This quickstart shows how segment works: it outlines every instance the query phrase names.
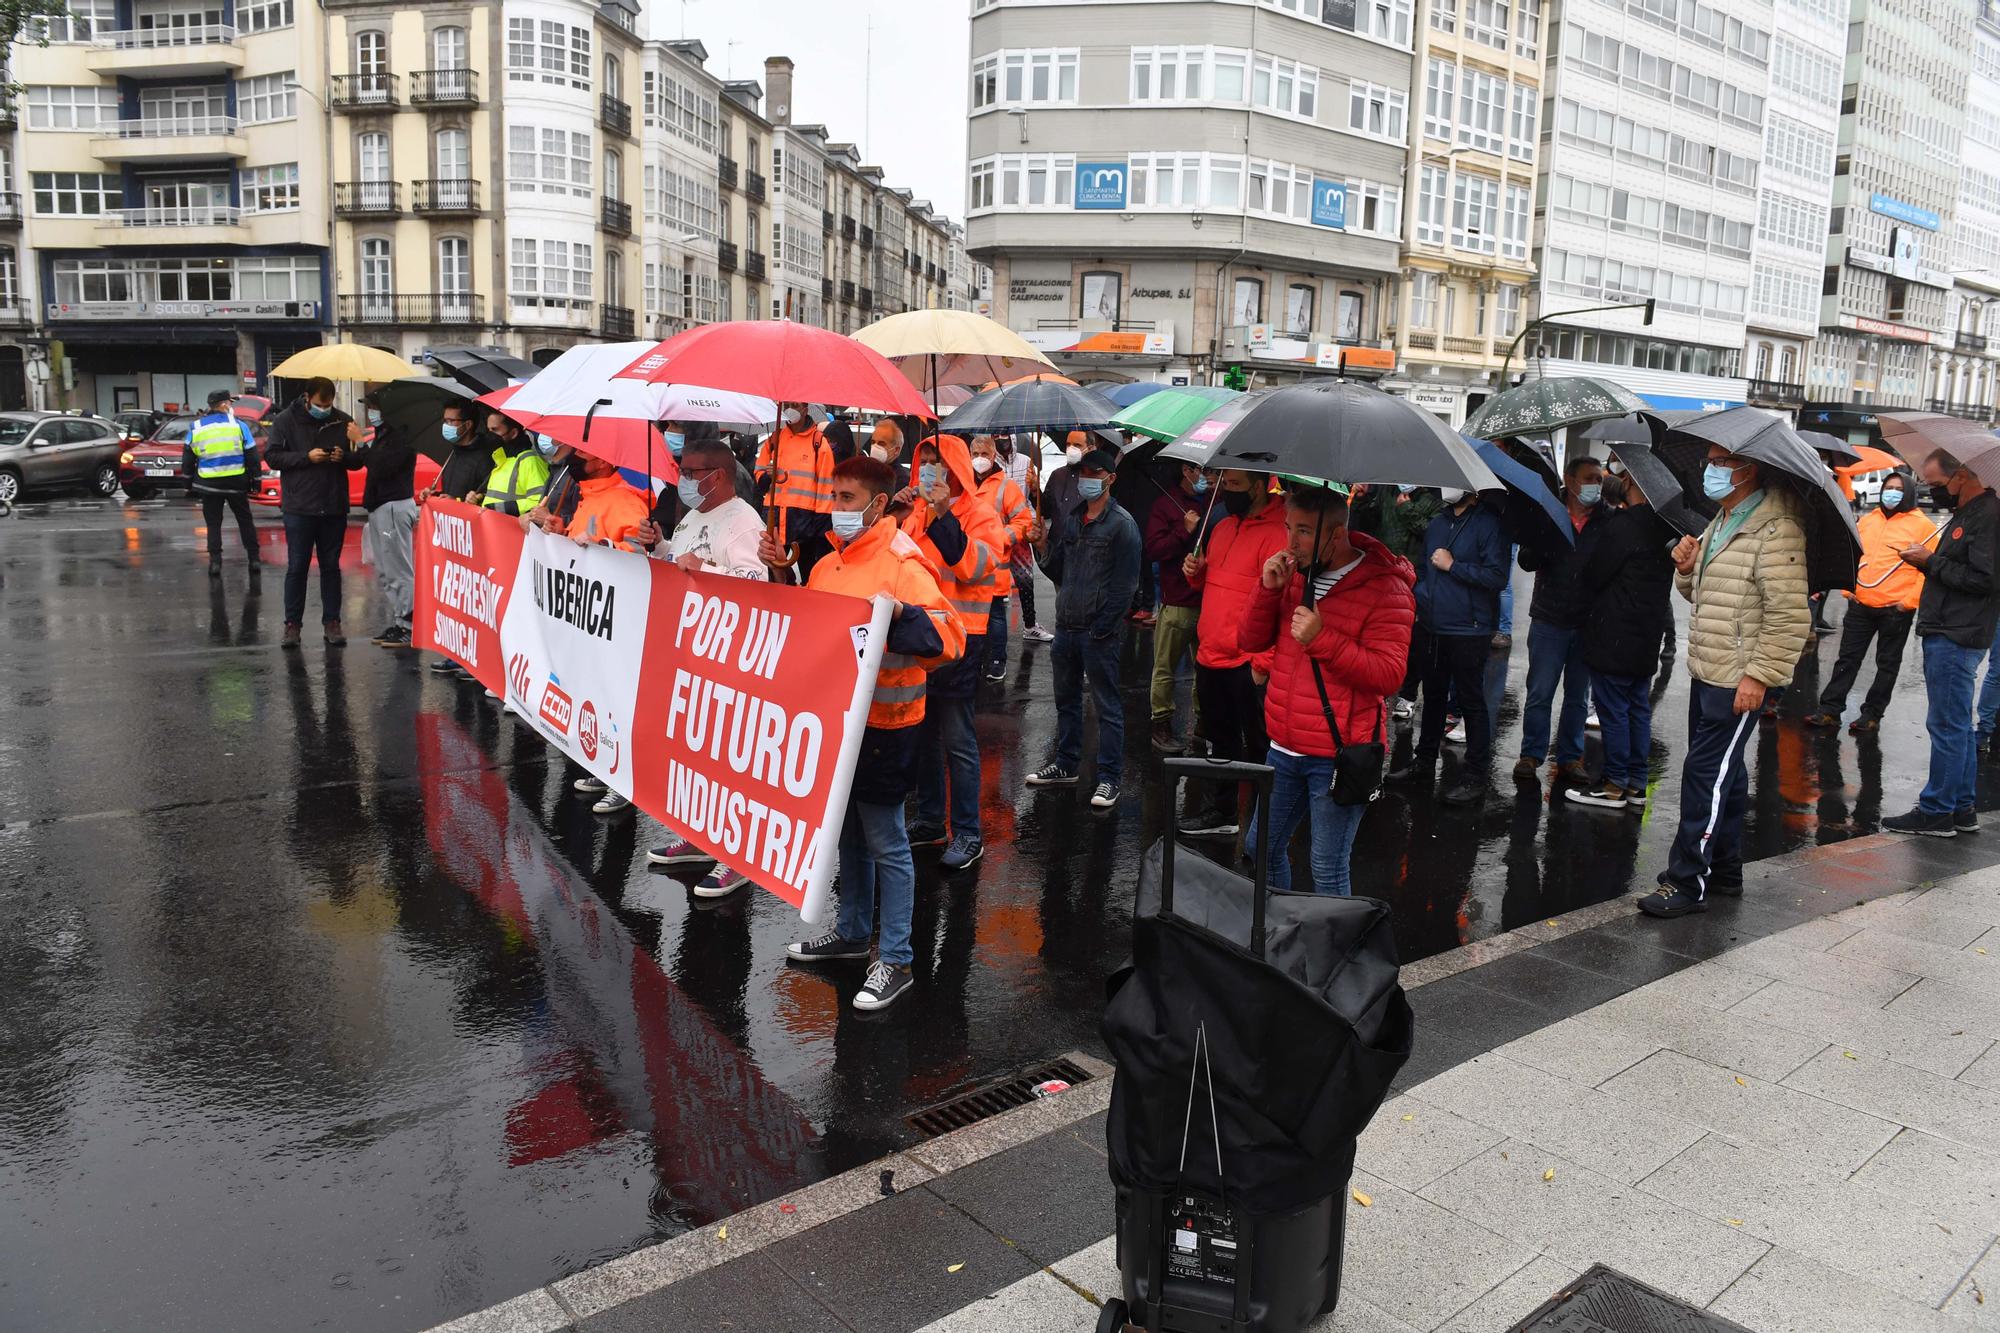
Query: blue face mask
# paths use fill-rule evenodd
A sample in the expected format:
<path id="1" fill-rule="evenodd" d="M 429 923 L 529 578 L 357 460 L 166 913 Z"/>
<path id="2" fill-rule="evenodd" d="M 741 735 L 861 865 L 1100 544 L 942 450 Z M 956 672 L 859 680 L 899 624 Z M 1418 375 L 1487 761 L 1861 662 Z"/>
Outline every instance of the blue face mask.
<path id="1" fill-rule="evenodd" d="M 1407 494 L 1413 492 L 1417 487 L 1413 484 L 1397 484 L 1397 489 L 1400 494 Z"/>
<path id="2" fill-rule="evenodd" d="M 1082 477 L 1077 480 L 1078 495 L 1086 501 L 1093 501 L 1099 498 L 1104 494 L 1106 483 L 1105 479 L 1093 477 Z"/>
<path id="3" fill-rule="evenodd" d="M 1709 499 L 1719 501 L 1729 495 L 1735 488 L 1734 469 L 1724 464 L 1711 462 L 1705 465 L 1703 475 L 1703 493 Z"/>
<path id="4" fill-rule="evenodd" d="M 1205 476 L 1198 476 L 1193 483 L 1193 494 L 1200 495 L 1206 493 L 1210 487 L 1210 480 Z"/>
<path id="5" fill-rule="evenodd" d="M 455 442 L 460 438 L 461 428 L 457 423 L 445 422 L 441 426 L 442 438 L 448 443 Z"/>
<path id="6" fill-rule="evenodd" d="M 1586 507 L 1596 507 L 1602 500 L 1602 489 L 1601 484 L 1591 483 L 1579 486 L 1578 497 L 1579 503 Z"/>
<path id="7" fill-rule="evenodd" d="M 700 481 L 684 475 L 678 482 L 678 491 L 683 504 L 690 509 L 698 509 L 703 502 L 704 496 Z"/>
<path id="8" fill-rule="evenodd" d="M 1899 490 L 1885 489 L 1881 494 L 1881 507 L 1885 510 L 1893 512 L 1900 507 L 1905 494 Z"/>
<path id="9" fill-rule="evenodd" d="M 308 401 L 307 406 L 309 414 L 315 419 L 323 420 L 329 417 L 332 410 L 331 406 L 324 406 Z"/>
<path id="10" fill-rule="evenodd" d="M 683 450 L 685 442 L 685 436 L 683 432 L 665 432 L 665 439 L 668 447 L 675 458 L 679 458 Z"/>
<path id="11" fill-rule="evenodd" d="M 921 486 L 926 489 L 945 484 L 945 471 L 943 465 L 927 463 L 919 466 L 919 477 Z"/>
<path id="12" fill-rule="evenodd" d="M 852 541 L 861 534 L 865 527 L 865 511 L 843 511 L 835 510 L 828 515 L 832 532 L 844 542 Z"/>
<path id="13" fill-rule="evenodd" d="M 378 427 L 382 425 L 383 417 L 380 410 L 371 408 L 367 411 L 366 415 L 368 423 L 371 427 Z"/>
<path id="14" fill-rule="evenodd" d="M 556 440 L 546 435 L 539 435 L 535 437 L 535 446 L 539 454 L 545 458 L 553 457 L 559 446 Z"/>

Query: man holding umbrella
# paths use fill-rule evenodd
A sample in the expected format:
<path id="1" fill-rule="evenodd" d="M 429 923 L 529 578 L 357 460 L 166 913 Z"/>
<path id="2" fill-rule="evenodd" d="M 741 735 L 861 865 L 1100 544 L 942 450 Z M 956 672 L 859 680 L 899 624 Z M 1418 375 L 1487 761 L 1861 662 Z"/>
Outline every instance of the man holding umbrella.
<path id="1" fill-rule="evenodd" d="M 362 437 L 360 425 L 334 407 L 335 385 L 326 377 L 308 379 L 304 391 L 273 420 L 265 461 L 283 474 L 282 505 L 287 544 L 282 648 L 299 648 L 309 572 L 315 560 L 319 565 L 323 638 L 330 647 L 345 644 L 340 620 L 341 580 L 339 561 L 346 530 L 349 499 L 347 472 L 362 467 L 361 455 L 353 449 Z"/>
<path id="2" fill-rule="evenodd" d="M 1699 538 L 1683 537 L 1673 550 L 1678 590 L 1692 604 L 1687 655 L 1690 674 L 1689 731 L 1682 777 L 1680 822 L 1657 892 L 1640 900 L 1639 909 L 1652 916 L 1670 918 L 1707 910 L 1709 895 L 1742 896 L 1740 839 L 1748 792 L 1746 748 L 1764 704 L 1789 684 L 1810 630 L 1806 536 L 1799 499 L 1785 486 L 1765 487 L 1762 465 L 1717 443 L 1707 445 L 1702 492 L 1720 508 Z"/>
<path id="3" fill-rule="evenodd" d="M 1579 555 L 1585 530 L 1598 521 L 1603 488 L 1601 467 L 1595 459 L 1579 454 L 1564 467 L 1562 499 L 1578 545 L 1560 541 L 1530 542 L 1520 547 L 1520 565 L 1536 574 L 1530 616 L 1527 698 L 1523 708 L 1521 753 L 1514 769 L 1515 780 L 1533 785 L 1540 763 L 1549 755 L 1551 718 L 1558 684 L 1564 694 L 1555 736 L 1556 781 L 1582 782 L 1587 776 L 1582 762 L 1590 697 L 1591 670 L 1583 652 L 1582 628 L 1591 608 L 1578 585 L 1582 563 Z"/>
<path id="4" fill-rule="evenodd" d="M 834 451 L 819 426 L 814 423 L 803 402 L 780 402 L 780 427 L 764 440 L 757 453 L 755 478 L 768 510 L 776 515 L 777 529 L 784 544 L 797 547 L 799 555 L 798 575 L 807 577 L 813 564 L 827 549 L 828 512 L 832 509 L 832 473 L 835 466 Z"/>
<path id="5" fill-rule="evenodd" d="M 1996 564 L 2000 564 L 2000 504 L 1982 480 L 1950 454 L 1938 449 L 1925 460 L 1923 471 L 1935 504 L 1953 511 L 1933 550 L 1917 541 L 1902 549 L 1901 560 L 1925 574 L 1915 629 L 1922 644 L 1931 749 L 1929 778 L 1914 809 L 1882 821 L 1883 830 L 1943 837 L 1979 830 L 1975 811 L 1977 747 L 1973 732 L 1973 685 L 1979 663 L 1993 645 L 2000 616 L 2000 579 L 1996 579 Z"/>

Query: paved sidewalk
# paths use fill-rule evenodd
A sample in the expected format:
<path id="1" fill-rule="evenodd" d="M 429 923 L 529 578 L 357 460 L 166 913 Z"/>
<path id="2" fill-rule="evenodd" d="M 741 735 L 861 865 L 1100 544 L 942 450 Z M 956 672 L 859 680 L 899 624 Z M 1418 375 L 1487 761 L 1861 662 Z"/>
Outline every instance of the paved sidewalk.
<path id="1" fill-rule="evenodd" d="M 1359 1146 L 1341 1307 L 1319 1327 L 1341 1333 L 1500 1333 L 1599 1261 L 1761 1333 L 1919 1333 L 2000 1328 L 2000 870 L 2000 833 L 1946 843 L 1873 837 L 1754 865 L 1747 898 L 1677 922 L 1655 922 L 1613 903 L 1405 969 L 1419 1024 L 1419 1051 Z M 1108 1077 L 1057 1098 L 912 1148 L 892 1159 L 449 1325 L 453 1332 L 744 1328 L 963 1332 L 1094 1329 L 1099 1301 L 1118 1292 L 1102 1131 Z"/>

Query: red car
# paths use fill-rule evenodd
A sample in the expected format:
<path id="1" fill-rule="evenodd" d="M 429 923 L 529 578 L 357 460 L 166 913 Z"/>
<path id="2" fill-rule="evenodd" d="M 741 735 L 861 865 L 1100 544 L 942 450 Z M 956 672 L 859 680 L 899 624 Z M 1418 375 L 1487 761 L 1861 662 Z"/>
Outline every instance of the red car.
<path id="1" fill-rule="evenodd" d="M 143 500 L 160 493 L 188 493 L 189 481 L 181 472 L 183 453 L 195 415 L 167 416 L 148 438 L 133 444 L 121 453 L 119 460 L 119 482 L 130 500 Z"/>
<path id="2" fill-rule="evenodd" d="M 253 503 L 268 506 L 278 506 L 282 500 L 282 478 L 277 472 L 267 467 L 250 497 Z M 415 489 L 421 491 L 433 483 L 440 472 L 440 465 L 427 456 L 420 453 L 417 457 L 414 476 Z M 358 510 L 361 505 L 367 478 L 366 470 L 356 469 L 348 473 L 350 505 Z M 372 436 L 372 431 L 365 438 L 361 448 L 365 449 Z M 261 445 L 263 432 L 259 429 L 259 439 Z"/>

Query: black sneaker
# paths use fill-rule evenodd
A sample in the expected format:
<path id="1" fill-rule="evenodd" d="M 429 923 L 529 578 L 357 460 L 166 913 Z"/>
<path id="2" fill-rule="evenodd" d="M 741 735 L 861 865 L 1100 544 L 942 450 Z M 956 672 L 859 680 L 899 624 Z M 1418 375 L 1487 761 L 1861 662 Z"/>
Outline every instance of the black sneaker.
<path id="1" fill-rule="evenodd" d="M 1030 774 L 1024 780 L 1027 786 L 1074 786 L 1078 780 L 1078 775 L 1055 763 L 1051 763 Z"/>
<path id="2" fill-rule="evenodd" d="M 1669 919 L 1706 911 L 1707 903 L 1701 896 L 1683 887 L 1668 883 L 1660 885 L 1654 893 L 1640 899 L 1638 905 L 1640 911 L 1653 917 Z"/>
<path id="3" fill-rule="evenodd" d="M 1412 758 L 1410 762 L 1389 772 L 1385 778 L 1388 783 L 1396 785 L 1429 785 L 1435 778 L 1435 761 Z"/>
<path id="4" fill-rule="evenodd" d="M 942 846 L 948 842 L 948 837 L 945 829 L 938 826 L 918 824 L 908 828 L 908 841 L 911 848 Z"/>
<path id="5" fill-rule="evenodd" d="M 868 941 L 856 942 L 845 940 L 835 931 L 830 930 L 824 934 L 811 940 L 795 942 L 788 946 L 787 953 L 790 960 L 805 963 L 865 961 L 871 956 L 871 947 Z"/>
<path id="6" fill-rule="evenodd" d="M 1897 816 L 1886 818 L 1880 823 L 1883 831 L 1944 838 L 1953 838 L 1957 832 L 1954 815 L 1950 813 L 1928 814 L 1919 807 Z"/>
<path id="7" fill-rule="evenodd" d="M 1096 809 L 1105 810 L 1115 807 L 1119 799 L 1120 789 L 1118 784 L 1111 782 L 1099 782 L 1094 789 L 1090 799 L 1091 806 Z"/>
<path id="8" fill-rule="evenodd" d="M 1213 811 L 1209 811 L 1183 818 L 1178 825 L 1179 835 L 1187 837 L 1228 837 L 1237 835 L 1241 829 L 1237 818 Z"/>
<path id="9" fill-rule="evenodd" d="M 410 629 L 400 626 L 392 626 L 382 631 L 373 641 L 377 645 L 386 649 L 400 649 L 412 647 L 412 637 Z"/>
<path id="10" fill-rule="evenodd" d="M 863 986 L 853 999 L 854 1009 L 866 1012 L 876 1011 L 887 1008 L 909 991 L 914 984 L 911 969 L 890 965 L 877 961 L 870 968 Z"/>
<path id="11" fill-rule="evenodd" d="M 1953 817 L 1954 830 L 1955 834 L 1978 834 L 1981 830 L 1981 825 L 1977 813 L 1972 810 L 1961 810 L 1956 812 Z"/>
<path id="12" fill-rule="evenodd" d="M 1471 804 L 1478 801 L 1487 793 L 1488 783 L 1482 774 L 1474 776 L 1463 776 L 1441 794 L 1440 799 L 1447 804 L 1460 805 Z"/>
<path id="13" fill-rule="evenodd" d="M 428 664 L 428 669 L 435 674 L 446 675 L 456 674 L 460 669 L 455 662 L 445 657 L 437 657 Z"/>
<path id="14" fill-rule="evenodd" d="M 1611 810 L 1625 810 L 1629 803 L 1622 787 L 1606 782 L 1601 782 L 1588 787 L 1573 786 L 1565 789 L 1566 800 L 1584 805 Z"/>

